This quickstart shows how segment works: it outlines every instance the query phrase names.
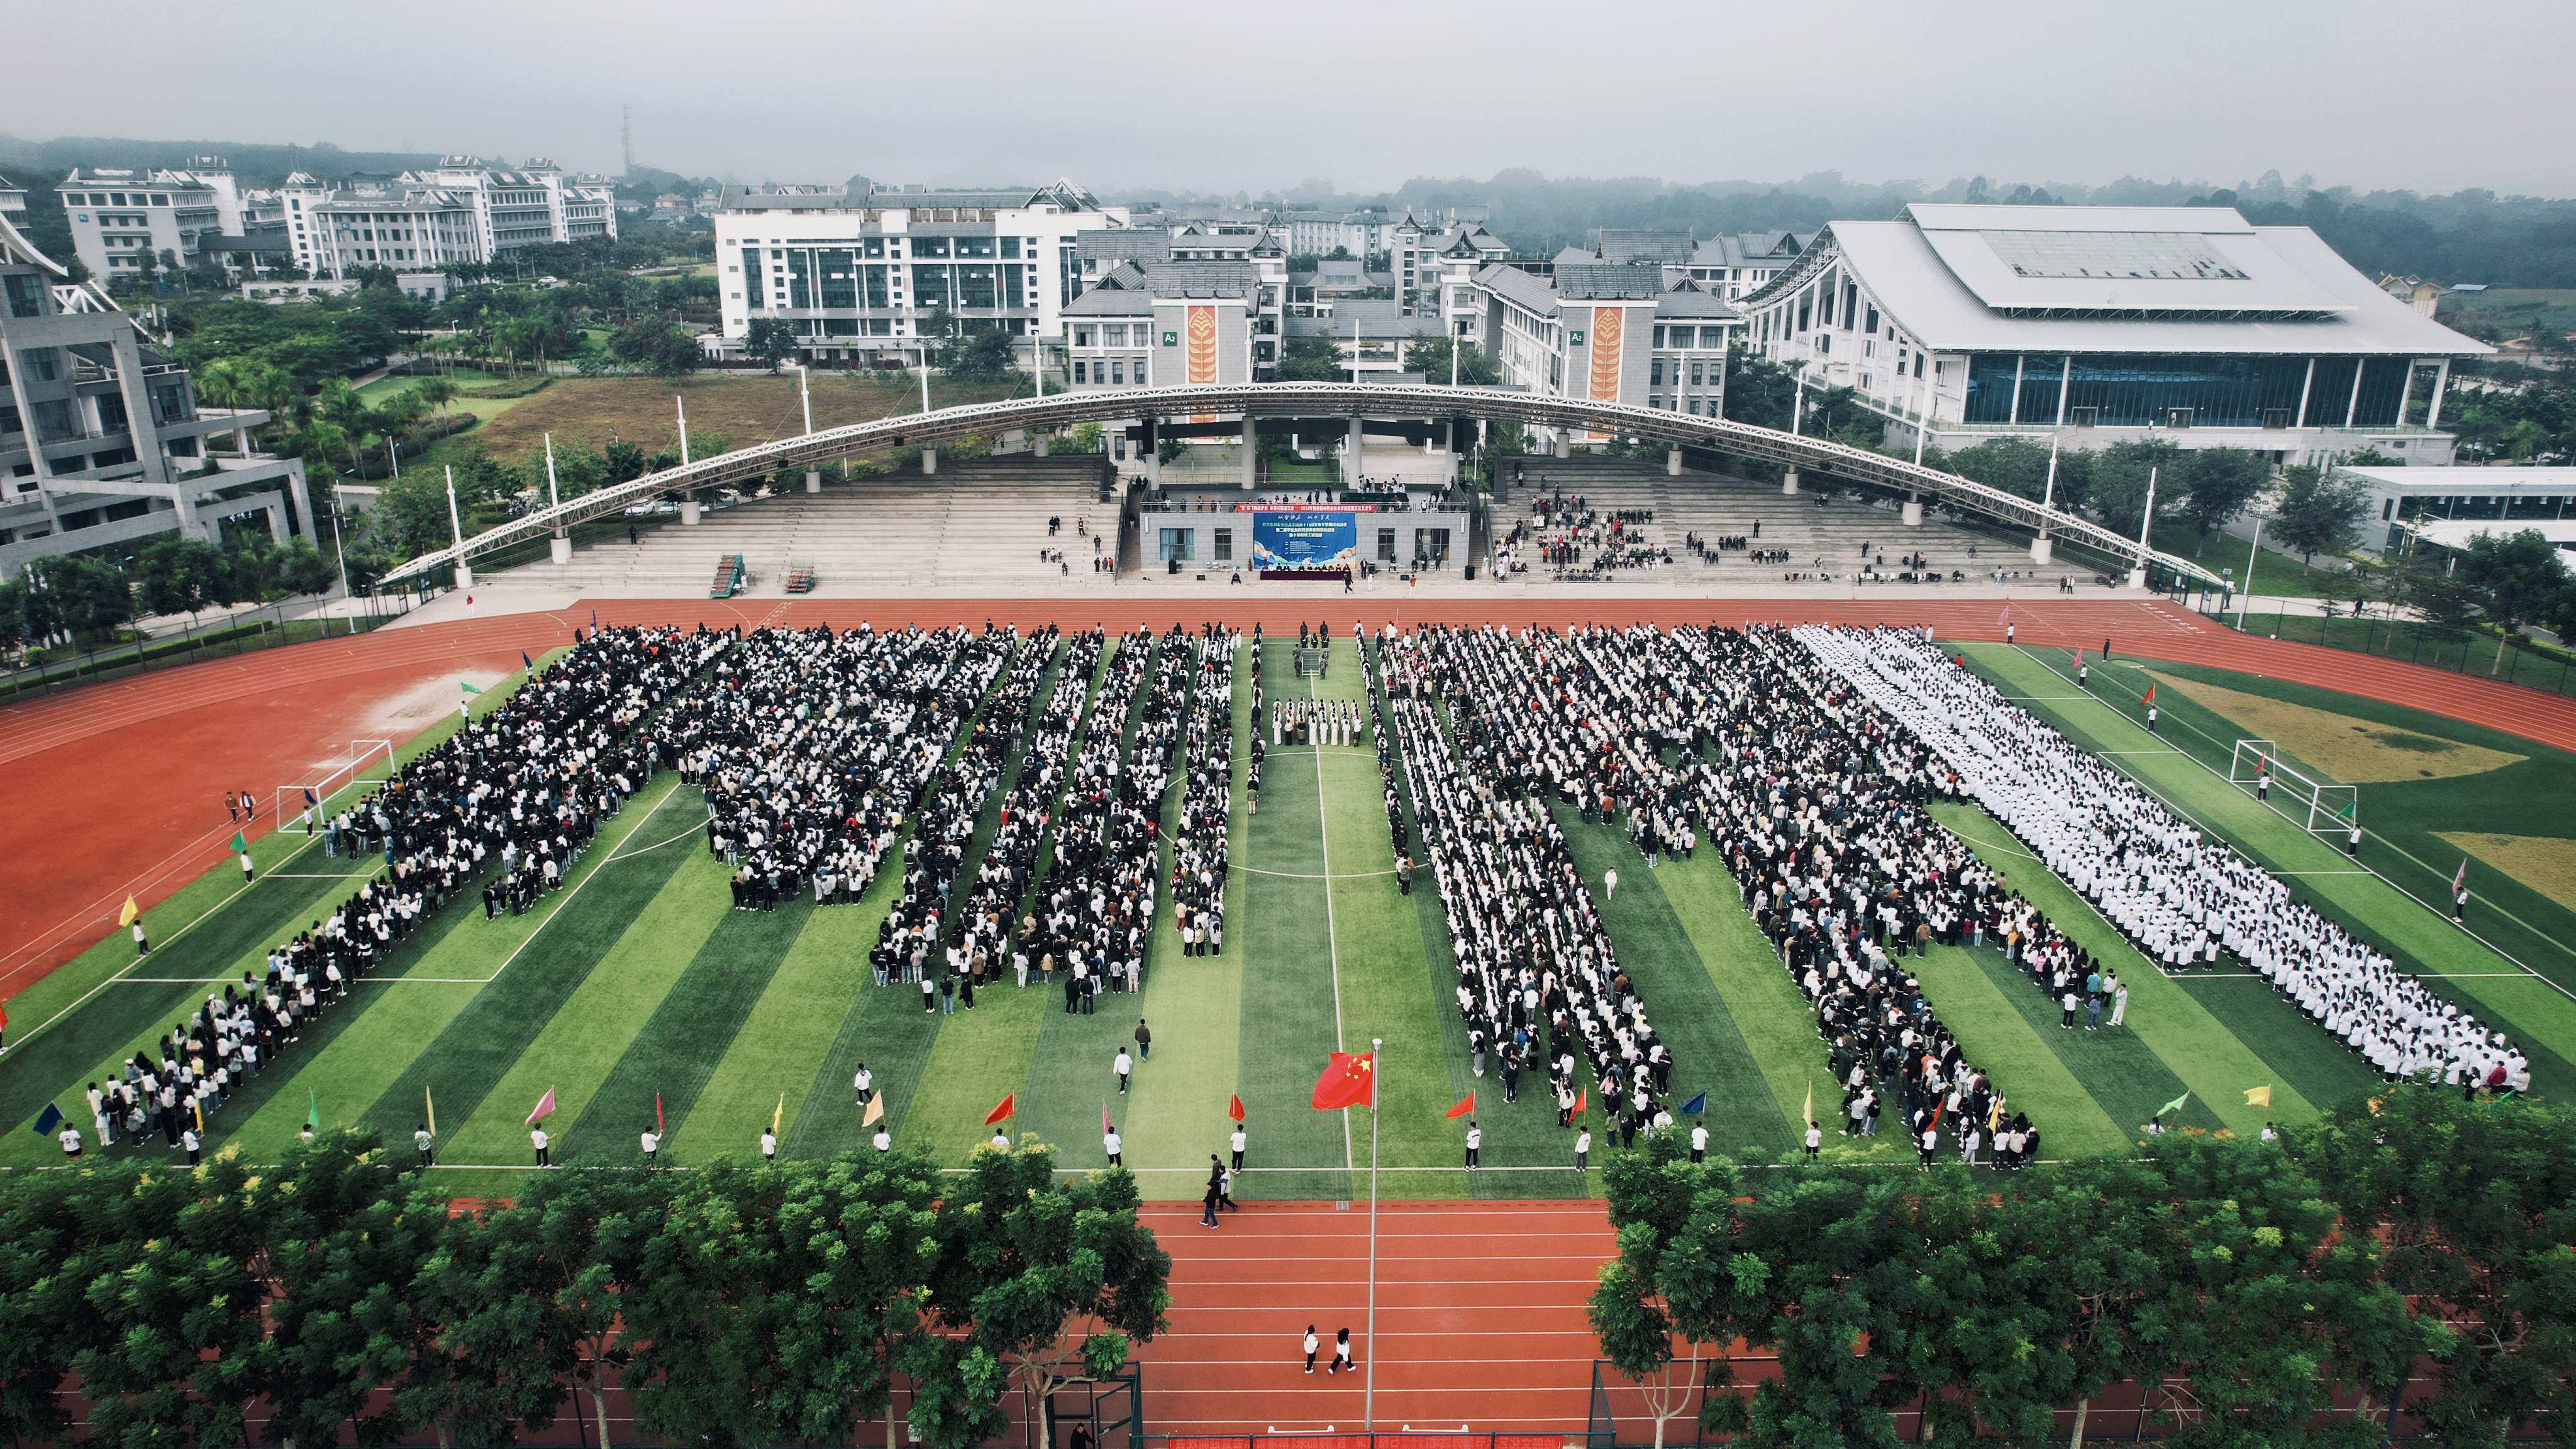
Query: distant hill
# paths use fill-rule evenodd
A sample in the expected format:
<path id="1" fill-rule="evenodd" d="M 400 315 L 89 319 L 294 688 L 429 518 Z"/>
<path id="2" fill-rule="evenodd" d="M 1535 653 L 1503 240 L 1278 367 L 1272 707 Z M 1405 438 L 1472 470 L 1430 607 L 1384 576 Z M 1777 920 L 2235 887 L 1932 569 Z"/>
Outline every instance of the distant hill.
<path id="1" fill-rule="evenodd" d="M 244 186 L 274 186 L 289 173 L 300 169 L 326 180 L 356 172 L 391 172 L 434 165 L 440 154 L 350 151 L 325 143 L 303 146 L 208 140 L 140 140 L 124 138 L 67 137 L 37 142 L 0 134 L 0 172 L 31 190 L 50 186 L 76 165 L 127 168 L 181 167 L 192 157 L 211 155 L 225 158 Z"/>

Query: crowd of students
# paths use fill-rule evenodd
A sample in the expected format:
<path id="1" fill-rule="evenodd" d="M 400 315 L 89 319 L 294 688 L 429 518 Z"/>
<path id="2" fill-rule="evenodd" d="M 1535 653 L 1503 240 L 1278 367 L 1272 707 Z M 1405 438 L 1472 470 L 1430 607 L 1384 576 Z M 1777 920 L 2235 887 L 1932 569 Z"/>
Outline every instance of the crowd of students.
<path id="1" fill-rule="evenodd" d="M 584 844 L 660 765 L 663 746 L 642 727 L 676 690 L 736 642 L 731 634 L 623 627 L 595 631 L 496 708 L 404 763 L 385 782 L 329 822 L 338 843 L 357 853 L 382 855 L 385 866 L 326 914 L 268 953 L 265 970 L 228 983 L 109 1079 L 86 1089 L 100 1144 L 157 1136 L 195 1155 L 203 1125 L 252 1076 L 274 1061 L 435 912 L 494 864 L 501 878 L 484 892 L 487 916 L 496 908 L 495 885 L 512 897 L 561 884 Z"/>
<path id="2" fill-rule="evenodd" d="M 2176 816 L 2132 780 L 2071 743 L 1911 630 L 1830 630 L 1808 627 L 1797 632 L 1801 644 L 1939 755 L 1958 776 L 1959 788 L 2005 823 L 2051 869 L 2092 900 L 2148 957 L 2168 973 L 2217 964 L 2223 953 L 2247 964 L 2314 1020 L 2391 1079 L 2432 1071 L 2471 1090 L 2527 1088 L 2529 1062 L 2509 1039 L 2398 969 L 2391 958 L 2298 899 L 2288 882 Z"/>
<path id="3" fill-rule="evenodd" d="M 1234 675 L 1241 634 L 1209 626 L 1182 646 L 1193 650 L 1193 689 L 1183 752 L 1184 785 L 1175 823 L 1172 895 L 1175 924 L 1186 956 L 1211 955 L 1222 951 L 1224 936 L 1224 891 L 1229 870 L 1228 841 L 1234 738 Z"/>

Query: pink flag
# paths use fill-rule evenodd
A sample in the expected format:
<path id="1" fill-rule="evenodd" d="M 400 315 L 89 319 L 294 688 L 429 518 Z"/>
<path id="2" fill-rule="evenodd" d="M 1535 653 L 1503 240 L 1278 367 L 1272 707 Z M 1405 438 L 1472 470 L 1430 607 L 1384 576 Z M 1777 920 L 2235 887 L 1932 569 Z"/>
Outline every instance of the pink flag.
<path id="1" fill-rule="evenodd" d="M 556 1109 L 555 1089 L 550 1086 L 523 1125 L 533 1125 L 540 1120 L 553 1114 Z"/>
<path id="2" fill-rule="evenodd" d="M 2010 619 L 2010 608 L 2008 602 L 2002 609 L 1998 617 L 1998 627 L 2008 626 Z"/>
<path id="3" fill-rule="evenodd" d="M 1105 1136 L 1114 1130 L 1109 1111 L 1104 1100 L 1101 1107 L 1101 1119 L 1102 1131 Z"/>

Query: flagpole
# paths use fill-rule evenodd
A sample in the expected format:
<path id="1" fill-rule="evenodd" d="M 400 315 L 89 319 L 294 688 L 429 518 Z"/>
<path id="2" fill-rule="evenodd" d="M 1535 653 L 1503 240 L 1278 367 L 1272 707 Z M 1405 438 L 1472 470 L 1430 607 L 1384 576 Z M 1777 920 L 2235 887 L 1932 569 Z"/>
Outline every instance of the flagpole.
<path id="1" fill-rule="evenodd" d="M 1378 1083 L 1383 1071 L 1383 1040 L 1372 1038 L 1372 1068 L 1370 1073 L 1372 1134 L 1367 1314 L 1364 1335 L 1366 1358 L 1364 1362 L 1364 1433 L 1373 1433 L 1373 1409 L 1375 1353 L 1374 1326 L 1377 1256 L 1377 1228 L 1379 1141 Z"/>

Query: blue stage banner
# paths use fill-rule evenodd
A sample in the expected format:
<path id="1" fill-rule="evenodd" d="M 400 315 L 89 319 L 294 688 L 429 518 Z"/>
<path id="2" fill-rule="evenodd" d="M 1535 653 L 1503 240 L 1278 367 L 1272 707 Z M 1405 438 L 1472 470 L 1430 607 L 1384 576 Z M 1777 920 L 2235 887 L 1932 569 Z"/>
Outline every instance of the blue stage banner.
<path id="1" fill-rule="evenodd" d="M 1344 511 L 1264 511 L 1253 514 L 1253 554 L 1255 567 L 1265 571 L 1354 570 L 1359 562 L 1358 515 Z"/>

